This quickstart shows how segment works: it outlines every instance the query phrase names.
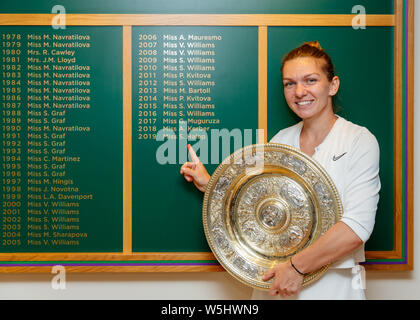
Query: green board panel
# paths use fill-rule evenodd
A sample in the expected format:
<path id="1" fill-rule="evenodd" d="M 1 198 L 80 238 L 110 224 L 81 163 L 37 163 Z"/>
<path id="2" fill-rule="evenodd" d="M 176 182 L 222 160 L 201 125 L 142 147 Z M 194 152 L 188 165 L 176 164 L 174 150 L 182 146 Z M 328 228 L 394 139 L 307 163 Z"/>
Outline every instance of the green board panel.
<path id="1" fill-rule="evenodd" d="M 0 131 L 1 155 L 2 202 L 0 245 L 0 252 L 103 252 L 122 251 L 122 27 L 69 27 L 65 30 L 55 30 L 50 27 L 0 27 L 1 44 L 0 53 L 2 73 L 0 88 L 2 126 Z"/>
<path id="2" fill-rule="evenodd" d="M 376 137 L 379 143 L 381 152 L 380 167 L 380 174 L 382 186 L 374 231 L 365 249 L 377 251 L 393 249 L 393 130 L 393 27 L 370 27 L 365 30 L 354 30 L 348 27 L 270 27 L 268 34 L 268 139 L 272 138 L 279 129 L 295 124 L 298 120 L 289 109 L 284 99 L 281 77 L 281 59 L 285 54 L 305 41 L 318 40 L 331 57 L 336 67 L 336 74 L 340 76 L 341 84 L 337 102 L 341 109 L 339 115 L 357 124 L 367 127 Z"/>
<path id="3" fill-rule="evenodd" d="M 244 145 L 256 142 L 256 131 L 258 124 L 258 30 L 254 27 L 133 27 L 133 215 L 133 252 L 164 251 L 209 251 L 202 228 L 201 209 L 203 194 L 199 192 L 180 175 L 179 170 L 187 155 L 187 143 L 191 143 L 197 150 L 201 160 L 211 173 L 221 161 L 233 151 Z M 239 133 L 239 143 L 234 145 L 234 139 L 230 138 L 230 148 L 223 149 L 226 145 L 222 139 L 215 139 L 214 131 L 224 128 L 229 134 Z M 198 128 L 203 128 L 203 138 L 196 140 L 193 131 Z M 164 158 L 159 150 L 167 146 L 167 162 L 158 159 Z M 174 132 L 166 136 L 159 136 L 163 127 Z M 181 123 L 181 119 L 186 122 L 185 128 Z M 243 129 L 250 129 L 248 136 Z"/>
<path id="4" fill-rule="evenodd" d="M 64 7 L 67 13 L 123 13 L 127 14 L 142 13 L 152 14 L 177 13 L 187 14 L 196 13 L 243 14 L 247 13 L 258 14 L 351 14 L 353 6 L 358 5 L 364 6 L 367 14 L 392 14 L 394 9 L 394 0 L 360 0 L 356 2 L 352 0 L 319 0 L 315 1 L 311 0 L 297 0 L 293 1 L 285 0 L 244 0 L 238 1 L 214 0 L 210 1 L 204 0 L 124 0 L 117 1 L 111 0 L 92 0 L 88 1 L 78 0 L 62 0 L 59 2 L 51 0 L 32 1 L 30 0 L 16 0 L 14 1 L 2 1 L 0 4 L 0 12 L 7 13 L 51 13 L 51 9 L 56 5 L 60 5 Z"/>

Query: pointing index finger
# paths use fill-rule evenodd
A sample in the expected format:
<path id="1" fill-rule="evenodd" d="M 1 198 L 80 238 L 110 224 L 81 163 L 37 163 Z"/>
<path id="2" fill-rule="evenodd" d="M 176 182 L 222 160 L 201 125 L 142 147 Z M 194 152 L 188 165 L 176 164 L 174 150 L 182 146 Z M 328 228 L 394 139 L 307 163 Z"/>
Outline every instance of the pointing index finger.
<path id="1" fill-rule="evenodd" d="M 193 163 L 197 164 L 197 163 L 201 162 L 200 161 L 198 157 L 193 149 L 189 143 L 188 145 L 188 150 Z"/>

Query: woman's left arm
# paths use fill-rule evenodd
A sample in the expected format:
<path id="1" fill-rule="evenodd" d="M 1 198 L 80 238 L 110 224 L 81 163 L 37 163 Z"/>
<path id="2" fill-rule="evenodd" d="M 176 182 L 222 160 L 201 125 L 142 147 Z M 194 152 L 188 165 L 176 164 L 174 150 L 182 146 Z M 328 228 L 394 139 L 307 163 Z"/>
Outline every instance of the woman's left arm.
<path id="1" fill-rule="evenodd" d="M 310 246 L 293 256 L 292 260 L 293 264 L 298 271 L 304 274 L 315 271 L 328 264 L 338 260 L 347 255 L 364 243 L 354 232 L 349 226 L 342 222 L 339 222 L 333 226 L 321 237 Z M 303 277 L 292 266 L 290 260 L 277 265 L 271 269 L 264 275 L 263 280 L 266 281 L 274 277 L 273 283 L 270 289 L 270 294 L 275 295 L 280 294 L 281 296 L 296 295 L 300 290 L 302 285 Z"/>
<path id="2" fill-rule="evenodd" d="M 380 188 L 379 171 L 379 147 L 375 137 L 366 131 L 354 143 L 350 157 L 350 165 L 346 174 L 349 180 L 344 191 L 343 202 L 344 211 L 343 218 L 331 228 L 321 237 L 310 246 L 293 256 L 292 260 L 295 268 L 291 264 L 290 260 L 275 266 L 264 275 L 263 280 L 266 281 L 274 277 L 273 283 L 270 289 L 270 294 L 274 295 L 279 294 L 283 296 L 297 294 L 301 289 L 303 277 L 300 273 L 305 274 L 315 271 L 325 265 L 337 261 L 351 253 L 368 240 L 373 229 Z"/>

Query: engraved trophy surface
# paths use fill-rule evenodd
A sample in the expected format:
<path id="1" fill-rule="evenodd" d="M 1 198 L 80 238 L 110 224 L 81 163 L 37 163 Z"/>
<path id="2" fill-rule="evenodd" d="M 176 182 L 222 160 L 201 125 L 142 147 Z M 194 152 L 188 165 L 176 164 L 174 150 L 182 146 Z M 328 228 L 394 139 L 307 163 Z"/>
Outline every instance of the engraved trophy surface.
<path id="1" fill-rule="evenodd" d="M 341 218 L 343 209 L 338 192 L 331 179 L 324 169 L 312 158 L 290 146 L 270 143 L 249 146 L 238 150 L 220 164 L 211 177 L 205 193 L 203 205 L 203 224 L 206 237 L 212 252 L 223 267 L 239 281 L 258 289 L 269 289 L 271 281 L 265 282 L 260 279 L 276 263 L 286 260 L 315 241 Z M 304 286 L 316 280 L 327 270 L 328 265 L 305 276 L 303 282 Z"/>

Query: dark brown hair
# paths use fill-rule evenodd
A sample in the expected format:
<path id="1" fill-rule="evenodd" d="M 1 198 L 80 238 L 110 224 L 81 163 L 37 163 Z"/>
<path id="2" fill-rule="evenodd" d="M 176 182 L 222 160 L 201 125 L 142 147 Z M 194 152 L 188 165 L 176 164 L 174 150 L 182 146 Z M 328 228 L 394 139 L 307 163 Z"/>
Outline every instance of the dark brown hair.
<path id="1" fill-rule="evenodd" d="M 282 64 L 281 68 L 282 74 L 283 72 L 284 66 L 287 61 L 292 60 L 296 58 L 307 57 L 311 57 L 324 60 L 324 64 L 323 64 L 322 68 L 326 74 L 329 81 L 331 81 L 335 75 L 335 71 L 334 66 L 330 57 L 322 48 L 318 41 L 313 41 L 311 42 L 306 42 L 289 52 L 282 60 Z"/>

